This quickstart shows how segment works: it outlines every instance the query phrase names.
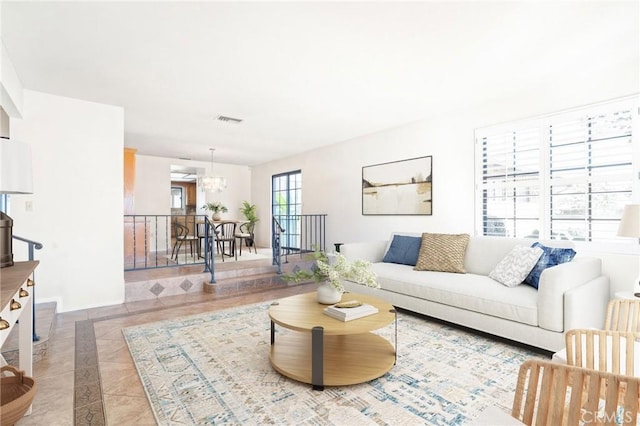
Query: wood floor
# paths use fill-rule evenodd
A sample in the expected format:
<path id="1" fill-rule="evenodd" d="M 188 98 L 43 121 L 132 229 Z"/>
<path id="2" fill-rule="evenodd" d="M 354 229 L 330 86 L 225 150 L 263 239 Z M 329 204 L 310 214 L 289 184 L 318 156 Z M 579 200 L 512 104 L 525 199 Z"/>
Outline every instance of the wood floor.
<path id="1" fill-rule="evenodd" d="M 33 413 L 19 421 L 17 425 L 154 425 L 155 421 L 121 331 L 125 327 L 205 312 L 276 299 L 315 290 L 314 283 L 267 290 L 220 295 L 203 293 L 161 298 L 66 313 L 57 314 L 55 330 L 50 339 L 48 353 L 45 359 L 34 364 L 34 375 L 38 388 L 33 406 Z"/>

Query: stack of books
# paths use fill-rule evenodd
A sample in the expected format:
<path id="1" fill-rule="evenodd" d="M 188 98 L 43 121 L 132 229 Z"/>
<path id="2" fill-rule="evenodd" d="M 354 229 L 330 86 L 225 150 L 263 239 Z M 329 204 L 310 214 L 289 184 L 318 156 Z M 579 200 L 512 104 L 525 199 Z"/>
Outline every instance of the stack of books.
<path id="1" fill-rule="evenodd" d="M 324 314 L 345 322 L 348 321 L 360 318 L 378 313 L 378 308 L 368 304 L 362 304 L 355 302 L 350 305 L 354 307 L 339 307 L 335 305 L 329 306 L 323 310 Z M 337 305 L 346 306 L 350 306 L 347 301 Z"/>

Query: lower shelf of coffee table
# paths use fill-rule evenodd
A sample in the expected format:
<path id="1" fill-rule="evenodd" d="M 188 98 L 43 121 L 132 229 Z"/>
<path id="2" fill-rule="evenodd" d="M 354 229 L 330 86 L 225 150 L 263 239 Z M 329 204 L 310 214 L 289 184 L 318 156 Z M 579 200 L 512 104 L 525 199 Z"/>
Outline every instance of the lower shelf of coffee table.
<path id="1" fill-rule="evenodd" d="M 390 342 L 378 335 L 370 333 L 353 335 L 334 335 L 324 336 L 323 365 L 323 386 L 341 386 L 366 382 L 382 376 L 392 368 L 395 363 L 395 351 Z M 312 350 L 310 333 L 296 332 L 291 332 L 283 335 L 277 335 L 275 342 L 270 351 L 270 361 L 274 369 L 285 376 L 304 383 L 312 384 L 311 358 Z"/>

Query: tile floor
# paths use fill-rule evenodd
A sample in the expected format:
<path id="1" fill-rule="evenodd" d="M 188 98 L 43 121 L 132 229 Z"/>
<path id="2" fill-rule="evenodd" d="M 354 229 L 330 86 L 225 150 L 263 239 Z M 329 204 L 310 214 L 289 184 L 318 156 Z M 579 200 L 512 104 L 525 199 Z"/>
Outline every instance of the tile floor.
<path id="1" fill-rule="evenodd" d="M 34 364 L 34 374 L 38 388 L 33 406 L 33 413 L 19 421 L 16 425 L 153 425 L 155 422 L 121 331 L 125 327 L 182 316 L 275 299 L 315 290 L 313 283 L 304 285 L 288 286 L 268 290 L 260 289 L 248 293 L 219 295 L 208 293 L 190 294 L 58 314 L 56 320 L 55 332 L 50 338 L 47 357 Z"/>

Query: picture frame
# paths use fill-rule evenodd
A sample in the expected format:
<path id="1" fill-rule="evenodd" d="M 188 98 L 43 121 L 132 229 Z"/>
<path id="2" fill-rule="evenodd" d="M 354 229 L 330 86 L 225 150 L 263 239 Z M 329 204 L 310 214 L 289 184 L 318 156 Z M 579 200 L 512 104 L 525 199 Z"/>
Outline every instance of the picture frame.
<path id="1" fill-rule="evenodd" d="M 362 166 L 362 215 L 432 215 L 433 209 L 432 191 L 433 179 L 432 172 L 433 160 L 432 156 L 420 157 L 366 166 Z"/>

